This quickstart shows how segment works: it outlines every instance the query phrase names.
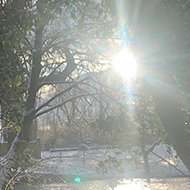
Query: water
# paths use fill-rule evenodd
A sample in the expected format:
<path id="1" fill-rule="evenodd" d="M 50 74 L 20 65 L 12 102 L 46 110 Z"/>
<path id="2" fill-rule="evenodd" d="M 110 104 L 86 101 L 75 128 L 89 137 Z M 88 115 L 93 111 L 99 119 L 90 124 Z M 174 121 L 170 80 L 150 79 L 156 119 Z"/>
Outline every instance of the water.
<path id="1" fill-rule="evenodd" d="M 163 162 L 152 154 L 149 155 L 150 161 L 151 176 L 154 176 L 158 178 L 152 178 L 148 184 L 147 180 L 141 179 L 136 177 L 142 177 L 144 172 L 143 165 L 135 170 L 126 170 L 126 175 L 120 175 L 111 168 L 110 172 L 106 175 L 102 176 L 97 174 L 96 169 L 98 162 L 97 160 L 105 155 L 105 151 L 103 149 L 99 150 L 91 150 L 87 156 L 85 160 L 85 165 L 83 162 L 84 158 L 82 153 L 78 153 L 78 151 L 49 152 L 43 152 L 41 157 L 45 160 L 32 170 L 40 174 L 45 173 L 44 179 L 40 178 L 41 185 L 33 185 L 32 187 L 28 187 L 23 185 L 17 185 L 17 190 L 65 190 L 116 190 L 166 190 L 190 190 L 190 179 L 188 178 L 173 177 L 162 179 L 166 176 L 175 176 L 179 175 L 175 169 L 170 167 L 167 163 Z M 175 160 L 170 157 L 166 157 L 165 147 L 159 146 L 155 148 L 156 153 L 165 159 L 171 161 Z M 176 166 L 182 171 L 186 173 L 186 170 L 184 166 L 181 162 L 177 162 Z M 53 174 L 51 180 L 46 180 L 49 173 Z M 129 165 L 126 161 L 123 167 L 127 169 Z M 127 157 L 127 155 L 123 154 L 117 157 L 121 158 Z M 64 179 L 66 179 L 68 183 L 63 183 Z M 113 153 L 117 150 L 113 149 Z M 132 175 L 134 177 L 132 180 Z M 125 176 L 125 179 L 122 177 Z M 128 177 L 131 177 L 129 180 Z M 55 178 L 53 177 L 58 176 Z"/>
<path id="2" fill-rule="evenodd" d="M 129 180 L 124 179 L 123 181 L 119 182 L 120 184 L 115 187 L 114 190 L 122 190 L 126 189 L 141 190 L 149 190 L 150 188 L 149 189 L 149 184 L 144 180 L 139 179 Z"/>
<path id="3" fill-rule="evenodd" d="M 121 184 L 117 185 L 114 189 L 115 190 L 152 190 L 186 190 L 190 189 L 190 179 L 186 178 L 169 178 L 167 179 L 152 179 L 150 183 L 148 183 L 144 180 L 140 179 L 127 180 L 123 180 Z"/>
<path id="4" fill-rule="evenodd" d="M 188 178 L 181 178 L 177 177 L 179 178 L 156 179 L 151 179 L 151 183 L 147 183 L 146 180 L 142 179 L 136 179 L 138 178 L 130 179 L 116 180 L 112 179 L 106 180 L 99 180 L 84 182 L 76 182 L 72 184 L 60 184 L 56 183 L 48 184 L 34 185 L 30 187 L 29 187 L 22 185 L 18 185 L 16 189 L 17 190 L 40 190 L 38 189 L 45 190 L 64 190 L 62 189 L 71 190 L 127 190 L 178 190 L 186 190 L 190 189 L 190 179 Z"/>

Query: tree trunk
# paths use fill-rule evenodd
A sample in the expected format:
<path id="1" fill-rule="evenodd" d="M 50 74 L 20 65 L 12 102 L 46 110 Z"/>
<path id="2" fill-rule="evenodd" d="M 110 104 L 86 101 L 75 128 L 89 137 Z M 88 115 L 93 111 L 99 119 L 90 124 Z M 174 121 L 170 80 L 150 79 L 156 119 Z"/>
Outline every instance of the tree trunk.
<path id="1" fill-rule="evenodd" d="M 144 165 L 145 175 L 148 182 L 149 184 L 150 180 L 150 172 L 149 161 L 148 156 L 149 152 L 145 150 L 147 149 L 146 148 L 145 145 L 141 145 L 141 149 L 143 154 Z"/>
<path id="2" fill-rule="evenodd" d="M 145 144 L 146 144 L 145 140 L 146 136 L 145 130 L 143 129 L 143 125 L 141 129 L 139 129 L 140 139 L 140 147 L 143 155 L 144 165 L 144 169 L 146 177 L 148 182 L 150 182 L 150 170 L 148 156 L 149 152 L 146 148 Z"/>
<path id="3" fill-rule="evenodd" d="M 7 181 L 8 180 L 13 179 L 11 178 L 15 175 L 12 173 L 13 169 L 16 173 L 17 172 L 18 164 L 17 156 L 19 151 L 22 153 L 25 149 L 30 139 L 30 131 L 35 112 L 35 108 L 36 94 L 38 90 L 39 78 L 40 73 L 41 69 L 41 50 L 42 38 L 43 26 L 39 27 L 41 28 L 36 27 L 35 40 L 34 46 L 33 55 L 32 69 L 30 79 L 26 104 L 26 108 L 25 110 L 23 122 L 21 128 L 21 132 L 18 133 L 11 146 L 6 156 L 6 157 L 5 161 L 1 164 L 0 183 L 0 190 L 3 190 Z M 24 146 L 20 146 L 23 140 L 26 142 Z M 5 165 L 7 166 L 2 166 L 6 163 L 9 163 Z"/>
<path id="4" fill-rule="evenodd" d="M 154 103 L 155 103 L 155 109 L 167 133 L 172 144 L 178 155 L 188 170 L 190 171 L 190 135 L 189 131 L 190 127 L 189 120 L 190 119 L 189 115 L 183 108 L 185 107 L 181 104 L 185 101 L 180 93 L 180 89 L 177 88 L 177 86 L 172 78 L 172 77 L 167 76 L 169 77 L 161 78 L 152 77 L 150 81 L 146 81 L 147 89 L 148 90 L 150 90 L 150 94 L 152 95 Z"/>

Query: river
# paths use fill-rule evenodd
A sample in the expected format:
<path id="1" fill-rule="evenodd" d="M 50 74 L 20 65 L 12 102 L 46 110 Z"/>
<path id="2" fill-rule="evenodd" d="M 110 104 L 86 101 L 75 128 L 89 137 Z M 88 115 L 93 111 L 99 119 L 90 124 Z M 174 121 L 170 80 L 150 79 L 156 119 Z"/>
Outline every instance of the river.
<path id="1" fill-rule="evenodd" d="M 189 178 L 181 177 L 175 177 L 177 178 L 156 179 L 151 179 L 149 184 L 145 181 L 147 180 L 135 178 L 133 179 L 113 180 L 115 179 L 99 180 L 82 182 L 68 183 L 53 183 L 49 184 L 33 185 L 29 187 L 25 185 L 20 184 L 16 186 L 16 190 L 66 190 L 117 190 L 167 190 L 186 190 L 190 189 L 190 180 Z"/>

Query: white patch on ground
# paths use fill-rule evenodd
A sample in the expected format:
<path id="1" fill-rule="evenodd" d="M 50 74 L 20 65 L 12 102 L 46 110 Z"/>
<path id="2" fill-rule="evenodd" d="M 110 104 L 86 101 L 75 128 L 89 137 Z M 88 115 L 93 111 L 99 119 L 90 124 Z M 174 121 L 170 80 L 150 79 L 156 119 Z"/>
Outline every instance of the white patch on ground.
<path id="1" fill-rule="evenodd" d="M 123 153 L 118 155 L 114 154 L 119 150 L 116 148 L 109 151 L 109 155 L 117 156 L 118 159 L 124 160 L 122 167 L 125 171 L 125 173 L 118 172 L 114 167 L 110 166 L 108 169 L 108 173 L 104 175 L 97 173 L 97 169 L 99 161 L 104 160 L 108 154 L 105 149 L 97 150 L 91 150 L 85 152 L 85 159 L 83 153 L 84 152 L 74 151 L 69 151 L 47 152 L 42 152 L 42 160 L 40 164 L 31 170 L 37 173 L 46 173 L 61 174 L 65 176 L 77 176 L 83 178 L 93 178 L 97 179 L 101 178 L 118 177 L 129 177 L 142 176 L 144 173 L 144 169 L 142 164 L 143 160 L 139 158 L 138 163 L 135 168 L 133 162 L 131 167 L 130 164 L 130 159 L 124 159 L 131 157 L 127 153 Z M 151 175 L 159 177 L 180 175 L 180 173 L 174 168 L 150 152 L 149 157 Z M 189 173 L 181 161 L 175 158 L 175 151 L 173 150 L 173 154 L 169 155 L 166 150 L 166 146 L 162 145 L 158 145 L 160 146 L 155 147 L 154 152 L 160 156 L 173 164 L 180 170 L 187 175 Z"/>

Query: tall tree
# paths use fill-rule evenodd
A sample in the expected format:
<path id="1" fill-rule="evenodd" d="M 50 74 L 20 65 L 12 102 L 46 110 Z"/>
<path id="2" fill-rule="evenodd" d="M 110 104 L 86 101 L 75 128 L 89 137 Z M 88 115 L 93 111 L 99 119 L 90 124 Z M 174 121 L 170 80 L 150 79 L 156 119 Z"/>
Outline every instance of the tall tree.
<path id="1" fill-rule="evenodd" d="M 189 132 L 189 117 L 190 119 L 188 100 L 189 90 L 188 86 L 189 82 L 188 77 L 189 68 L 187 52 L 188 54 L 188 43 L 187 41 L 189 24 L 188 18 L 185 18 L 183 14 L 184 8 L 188 8 L 188 1 L 179 3 L 173 2 L 167 2 L 161 1 L 160 7 L 159 9 L 163 14 L 157 13 L 153 19 L 148 22 L 152 29 L 146 33 L 149 35 L 154 34 L 158 35 L 151 38 L 152 40 L 147 46 L 153 50 L 146 55 L 150 55 L 145 59 L 146 65 L 143 66 L 146 72 L 142 79 L 145 81 L 145 89 L 153 98 L 155 105 L 155 109 L 167 133 L 171 143 L 179 156 L 189 171 L 190 171 L 190 157 L 189 153 L 190 149 L 189 144 L 190 137 Z M 147 40 L 149 38 L 145 35 Z"/>
<path id="2" fill-rule="evenodd" d="M 189 32 L 189 8 L 190 4 L 188 0 L 176 1 L 148 1 L 150 0 L 142 1 L 138 0 L 134 1 L 126 1 L 120 0 L 113 8 L 113 1 L 105 1 L 110 8 L 109 9 L 118 19 L 120 26 L 121 39 L 123 40 L 123 44 L 131 48 L 138 57 L 139 63 L 141 80 L 143 80 L 144 92 L 147 92 L 152 97 L 155 104 L 155 109 L 163 125 L 172 145 L 187 168 L 190 172 L 190 166 L 189 143 L 190 139 L 189 132 L 189 92 Z"/>
<path id="3" fill-rule="evenodd" d="M 9 68 L 8 64 L 10 63 L 11 67 L 15 66 L 14 61 L 18 59 L 21 72 L 17 69 L 10 70 L 16 75 L 12 78 L 23 76 L 28 86 L 21 95 L 21 103 L 24 98 L 23 111 L 21 117 L 20 122 L 16 123 L 11 123 L 14 127 L 18 128 L 16 136 L 6 156 L 5 160 L 1 163 L 0 184 L 0 189 L 7 188 L 10 184 L 16 173 L 19 166 L 22 168 L 25 166 L 19 164 L 19 159 L 22 159 L 22 154 L 27 144 L 30 140 L 30 132 L 33 119 L 78 98 L 99 95 L 102 91 L 95 86 L 90 86 L 88 83 L 89 80 L 99 75 L 99 71 L 105 70 L 103 61 L 104 57 L 101 48 L 97 48 L 102 44 L 102 36 L 105 37 L 104 28 L 106 25 L 106 29 L 112 28 L 109 18 L 109 14 L 105 14 L 100 2 L 88 1 L 84 0 L 78 1 L 50 1 L 40 0 L 36 1 L 22 1 L 20 6 L 20 1 L 3 1 L 1 7 L 1 13 L 7 21 L 12 18 L 12 11 L 19 17 L 14 20 L 15 31 L 19 37 L 17 40 L 17 35 L 13 37 L 13 42 L 9 43 L 11 37 L 1 39 L 1 48 L 7 51 L 7 60 L 1 55 L 1 60 L 4 68 Z M 54 102 L 58 97 L 68 93 L 76 87 L 76 94 L 72 94 L 68 95 L 55 105 Z M 37 105 L 36 99 L 46 92 L 48 92 L 48 99 L 44 102 Z M 13 90 L 10 79 L 10 73 L 7 78 L 8 81 L 4 80 L 8 87 L 1 86 L 1 88 Z M 66 84 L 65 87 L 56 93 L 50 93 L 56 90 L 56 84 Z M 80 88 L 80 84 L 85 85 L 94 90 L 87 91 Z M 14 83 L 16 91 L 23 81 L 19 77 L 19 83 Z M 20 31 L 20 21 L 26 17 L 26 22 L 21 25 L 24 29 Z M 9 28 L 4 21 L 3 24 L 7 35 L 9 32 Z M 15 104 L 15 101 L 11 102 L 6 99 L 6 104 Z M 27 72 L 31 74 L 27 81 Z M 10 28 L 10 32 L 14 31 Z M 14 47 L 11 43 L 15 43 Z M 19 47 L 19 51 L 15 50 Z M 101 64 L 99 60 L 103 60 Z M 26 70 L 26 74 L 22 72 Z M 82 73 L 83 77 L 79 77 Z M 10 47 L 11 52 L 8 52 Z M 9 62 L 6 61 L 10 58 Z M 14 52 L 20 52 L 17 54 Z"/>

